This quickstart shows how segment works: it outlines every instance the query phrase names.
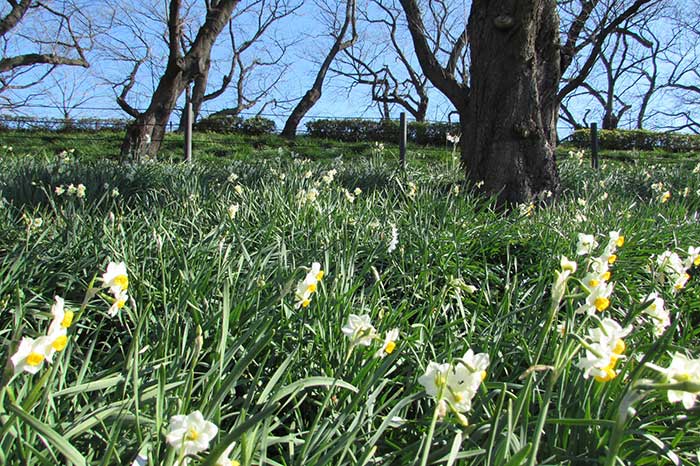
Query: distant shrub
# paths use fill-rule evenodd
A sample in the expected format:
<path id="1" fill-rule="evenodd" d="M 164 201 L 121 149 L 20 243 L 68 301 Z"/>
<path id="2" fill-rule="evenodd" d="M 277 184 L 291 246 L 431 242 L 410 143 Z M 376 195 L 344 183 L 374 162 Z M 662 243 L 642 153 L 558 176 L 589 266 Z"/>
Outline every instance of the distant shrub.
<path id="1" fill-rule="evenodd" d="M 307 131 L 310 136 L 337 140 L 347 142 L 375 141 L 382 142 L 397 142 L 399 137 L 399 123 L 395 120 L 384 120 L 380 121 L 357 119 L 320 119 L 306 123 Z M 409 122 L 407 129 L 407 139 L 412 142 L 424 145 L 445 145 L 446 137 L 447 132 L 456 133 L 460 131 L 458 124 L 417 122 Z"/>
<path id="2" fill-rule="evenodd" d="M 107 119 L 83 118 L 79 119 L 47 118 L 24 117 L 11 115 L 0 115 L 0 130 L 70 132 L 97 132 L 105 130 L 114 131 L 123 131 L 133 121 L 129 120 L 111 118 Z"/>
<path id="3" fill-rule="evenodd" d="M 669 152 L 679 152 L 700 151 L 700 135 L 675 133 L 664 133 L 645 130 L 598 130 L 599 148 L 605 150 L 663 150 Z M 574 146 L 582 148 L 590 146 L 590 129 L 582 129 L 576 131 L 568 138 Z"/>
<path id="4" fill-rule="evenodd" d="M 237 133 L 249 135 L 257 135 L 270 134 L 276 132 L 276 126 L 274 121 L 269 119 L 257 116 L 252 118 L 244 119 L 238 115 L 228 113 L 224 110 L 213 114 L 201 120 L 194 125 L 195 131 L 200 131 L 227 134 L 225 133 Z"/>

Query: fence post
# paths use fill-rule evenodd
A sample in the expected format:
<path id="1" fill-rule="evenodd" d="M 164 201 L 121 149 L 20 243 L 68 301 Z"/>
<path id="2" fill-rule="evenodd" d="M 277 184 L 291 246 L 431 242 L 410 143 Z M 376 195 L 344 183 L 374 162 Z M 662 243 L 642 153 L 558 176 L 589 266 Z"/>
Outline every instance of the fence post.
<path id="1" fill-rule="evenodd" d="M 191 164 L 192 160 L 192 125 L 193 115 L 191 99 L 191 93 L 189 83 L 186 88 L 185 114 L 186 118 L 185 131 L 185 161 Z"/>
<path id="2" fill-rule="evenodd" d="M 593 122 L 591 125 L 591 145 L 592 157 L 591 161 L 593 169 L 598 169 L 599 164 L 598 157 L 598 140 L 597 123 Z"/>
<path id="3" fill-rule="evenodd" d="M 401 111 L 400 116 L 400 125 L 399 129 L 400 137 L 399 145 L 400 155 L 400 161 L 402 169 L 406 169 L 406 148 L 407 136 L 406 113 Z"/>

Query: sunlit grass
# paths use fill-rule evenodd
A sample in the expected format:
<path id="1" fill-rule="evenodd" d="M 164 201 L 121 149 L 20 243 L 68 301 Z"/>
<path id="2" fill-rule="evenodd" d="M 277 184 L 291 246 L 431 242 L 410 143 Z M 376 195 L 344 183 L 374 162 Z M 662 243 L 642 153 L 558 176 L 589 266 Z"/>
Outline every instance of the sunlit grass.
<path id="1" fill-rule="evenodd" d="M 67 459 L 82 464 L 129 464 L 139 456 L 151 464 L 171 464 L 183 456 L 182 443 L 167 441 L 172 416 L 199 413 L 219 428 L 208 447 L 192 457 L 192 464 L 215 464 L 224 451 L 241 464 L 574 464 L 619 461 L 629 464 L 697 464 L 700 453 L 698 412 L 668 401 L 666 389 L 650 388 L 664 379 L 645 362 L 667 367 L 675 351 L 699 358 L 700 298 L 697 267 L 690 266 L 688 284 L 678 292 L 661 282 L 656 257 L 669 250 L 685 260 L 689 247 L 700 246 L 700 181 L 693 165 L 627 166 L 610 162 L 594 172 L 570 157 L 560 167 L 565 192 L 553 205 L 501 212 L 461 181 L 455 161 L 412 164 L 401 172 L 394 153 L 377 153 L 366 159 L 310 162 L 285 150 L 274 158 L 190 166 L 153 163 L 142 165 L 6 157 L 0 164 L 2 200 L 0 211 L 0 359 L 7 362 L 24 336 L 41 337 L 50 324 L 54 296 L 61 296 L 76 314 L 65 348 L 33 376 L 7 367 L 0 396 L 0 464 L 63 464 Z M 470 410 L 440 412 L 439 397 L 427 396 L 419 380 L 431 362 L 457 364 L 469 349 L 489 356 L 487 376 L 472 395 Z M 609 307 L 592 317 L 574 314 L 587 295 L 580 285 L 587 261 L 576 253 L 579 232 L 593 234 L 601 246 L 591 253 L 599 256 L 612 230 L 626 237 L 611 268 Z M 599 315 L 632 327 L 615 377 L 606 382 L 583 378 L 581 342 Z M 127 264 L 129 301 L 110 319 L 113 295 L 105 288 L 92 297 L 110 261 Z M 644 311 L 653 290 L 664 298 L 672 324 L 658 337 Z M 560 307 L 552 304 L 552 289 L 562 254 L 578 262 L 578 270 L 568 282 Z M 349 315 L 367 316 L 372 325 L 352 334 Z M 391 351 L 382 353 L 388 331 L 400 331 Z M 85 197 L 66 191 L 83 182 Z"/>

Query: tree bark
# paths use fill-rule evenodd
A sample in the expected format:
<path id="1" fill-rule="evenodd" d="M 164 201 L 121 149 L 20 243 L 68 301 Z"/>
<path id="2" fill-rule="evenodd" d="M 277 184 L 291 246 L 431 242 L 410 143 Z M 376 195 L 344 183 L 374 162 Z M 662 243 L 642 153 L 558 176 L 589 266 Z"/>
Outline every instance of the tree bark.
<path id="1" fill-rule="evenodd" d="M 471 48 L 471 91 L 466 115 L 460 113 L 463 132 L 462 156 L 468 178 L 474 182 L 484 181 L 484 189 L 490 193 L 497 193 L 500 202 L 515 203 L 528 201 L 543 191 L 558 192 L 560 186 L 555 161 L 556 127 L 559 104 L 557 97 L 560 73 L 559 23 L 556 0 L 474 0 L 468 25 Z"/>
<path id="2" fill-rule="evenodd" d="M 125 101 L 125 91 L 117 100 L 122 108 L 135 118 L 135 122 L 127 128 L 127 133 L 121 147 L 121 158 L 140 162 L 141 158 L 154 158 L 160 149 L 168 122 L 178 99 L 189 83 L 208 71 L 207 63 L 210 58 L 212 47 L 218 36 L 228 22 L 239 0 L 222 0 L 210 2 L 205 20 L 189 50 L 183 56 L 180 49 L 181 30 L 182 26 L 179 15 L 181 0 L 169 0 L 168 28 L 169 54 L 165 71 L 160 80 L 147 109 L 141 113 L 128 106 Z M 133 72 L 130 82 L 124 89 L 129 89 L 135 78 Z"/>

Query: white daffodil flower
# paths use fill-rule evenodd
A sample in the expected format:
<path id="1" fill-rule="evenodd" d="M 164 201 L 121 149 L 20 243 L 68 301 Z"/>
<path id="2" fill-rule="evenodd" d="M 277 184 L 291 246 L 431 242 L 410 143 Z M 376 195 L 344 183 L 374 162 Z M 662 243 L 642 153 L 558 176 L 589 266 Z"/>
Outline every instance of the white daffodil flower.
<path id="1" fill-rule="evenodd" d="M 394 350 L 396 346 L 396 342 L 399 337 L 399 328 L 394 328 L 386 333 L 384 341 L 381 348 L 375 353 L 375 357 L 383 358 L 387 355 L 391 354 Z"/>
<path id="2" fill-rule="evenodd" d="M 361 316 L 350 314 L 349 317 L 348 322 L 342 329 L 343 334 L 350 338 L 352 345 L 358 345 L 369 346 L 377 336 L 375 328 L 372 325 L 369 315 L 365 314 Z"/>
<path id="3" fill-rule="evenodd" d="M 589 234 L 579 233 L 578 236 L 577 248 L 576 255 L 586 255 L 591 253 L 594 248 L 598 246 L 598 244 L 593 235 Z"/>
<path id="4" fill-rule="evenodd" d="M 642 312 L 651 318 L 655 328 L 654 333 L 656 336 L 660 336 L 670 324 L 670 315 L 667 309 L 665 309 L 665 302 L 655 291 L 647 296 L 644 302 L 651 302 Z"/>
<path id="5" fill-rule="evenodd" d="M 208 449 L 211 441 L 218 432 L 218 427 L 214 424 L 204 419 L 200 411 L 196 411 L 188 415 L 176 415 L 171 417 L 168 432 L 166 436 L 166 441 L 174 448 L 178 451 L 183 451 L 185 456 L 195 454 Z"/>
<path id="6" fill-rule="evenodd" d="M 23 337 L 15 354 L 10 358 L 14 368 L 14 374 L 24 371 L 33 374 L 37 373 L 41 368 L 44 362 L 47 358 L 46 356 L 51 344 L 51 339 L 45 336 L 35 339 L 28 337 Z"/>
<path id="7" fill-rule="evenodd" d="M 127 272 L 126 266 L 124 262 L 114 263 L 116 262 L 110 262 L 107 267 L 106 272 L 102 275 L 103 287 L 109 288 L 111 293 L 116 296 L 123 290 L 127 290 L 129 282 Z"/>

